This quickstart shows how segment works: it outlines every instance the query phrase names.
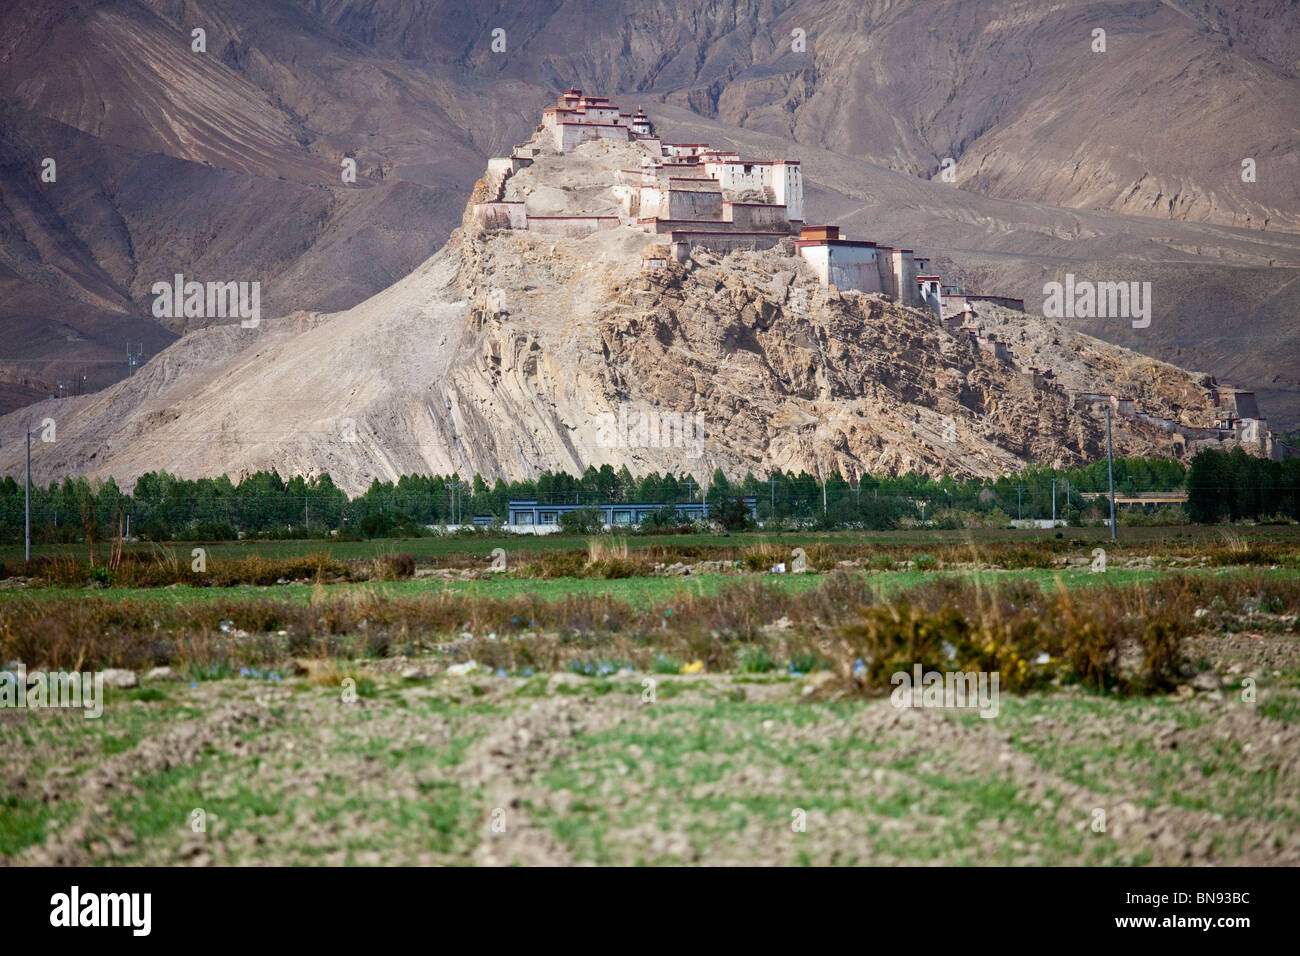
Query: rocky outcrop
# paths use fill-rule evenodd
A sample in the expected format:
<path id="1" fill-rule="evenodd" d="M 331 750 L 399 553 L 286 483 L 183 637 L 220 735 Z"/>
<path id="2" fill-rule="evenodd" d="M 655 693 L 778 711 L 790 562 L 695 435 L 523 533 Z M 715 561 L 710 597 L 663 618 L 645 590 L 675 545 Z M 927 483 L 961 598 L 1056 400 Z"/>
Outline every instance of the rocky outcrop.
<path id="1" fill-rule="evenodd" d="M 577 473 L 594 464 L 707 477 L 718 467 L 732 475 L 776 469 L 995 476 L 1036 460 L 1066 466 L 1104 454 L 1104 424 L 1091 410 L 1071 401 L 1066 388 L 1134 395 L 1152 415 L 1193 423 L 1209 412 L 1205 390 L 1194 375 L 1021 313 L 991 309 L 982 319 L 1007 347 L 1001 356 L 973 345 L 969 334 L 881 297 L 823 287 L 787 238 L 771 250 L 715 254 L 696 247 L 687 261 L 642 268 L 658 238 L 628 224 L 575 239 L 514 230 L 490 230 L 470 218 L 440 252 L 385 291 L 342 313 L 296 313 L 249 329 L 227 326 L 190 333 L 126 381 L 91 396 L 46 402 L 0 420 L 0 468 L 16 475 L 27 416 L 55 419 L 58 440 L 34 448 L 33 469 L 39 482 L 77 473 L 114 478 L 126 488 L 143 472 L 163 468 L 188 478 L 275 468 L 283 475 L 328 473 L 350 494 L 406 473 L 479 473 L 490 479 L 531 477 L 548 468 Z M 538 189 L 559 213 L 584 212 L 622 160 L 608 143 L 591 143 L 570 156 L 538 155 L 534 167 L 509 181 L 519 202 Z M 1176 437 L 1137 419 L 1115 421 L 1115 451 L 1127 455 L 1177 452 Z M 1058 381 L 1049 387 L 1020 370 L 1029 363 L 1057 369 Z"/>
<path id="2" fill-rule="evenodd" d="M 151 359 L 179 336 L 220 317 L 153 318 L 150 286 L 179 272 L 195 280 L 260 281 L 264 314 L 348 309 L 411 271 L 447 241 L 488 155 L 502 155 L 529 132 L 560 83 L 638 95 L 667 137 L 731 144 L 757 156 L 796 156 L 804 161 L 809 221 L 832 219 L 886 243 L 903 240 L 960 263 L 967 281 L 1030 300 L 1059 266 L 1100 279 L 1135 270 L 1156 285 L 1155 322 L 1141 337 L 1102 323 L 1083 331 L 1234 379 L 1266 398 L 1275 420 L 1293 428 L 1300 410 L 1292 319 L 1300 299 L 1295 128 L 1297 28 L 1291 2 L 1141 4 L 1105 0 L 1083 7 L 987 0 L 931 4 L 818 0 L 611 4 L 596 19 L 576 0 L 528 5 L 409 4 L 398 9 L 364 0 L 312 4 L 151 0 L 70 8 L 63 0 L 37 0 L 0 9 L 0 168 L 0 268 L 6 272 L 0 322 L 9 332 L 0 362 L 0 411 L 56 390 L 90 391 L 127 376 L 126 342 Z M 509 55 L 495 53 L 486 23 L 508 24 Z M 1100 22 L 1110 31 L 1108 53 L 1092 54 L 1088 34 Z M 955 185 L 934 178 L 945 156 L 957 160 Z M 58 161 L 57 184 L 36 175 L 47 157 Z M 1242 182 L 1240 162 L 1257 159 L 1258 182 Z M 191 50 L 191 29 L 206 28 L 207 53 Z M 343 179 L 343 159 L 355 160 L 355 181 Z"/>

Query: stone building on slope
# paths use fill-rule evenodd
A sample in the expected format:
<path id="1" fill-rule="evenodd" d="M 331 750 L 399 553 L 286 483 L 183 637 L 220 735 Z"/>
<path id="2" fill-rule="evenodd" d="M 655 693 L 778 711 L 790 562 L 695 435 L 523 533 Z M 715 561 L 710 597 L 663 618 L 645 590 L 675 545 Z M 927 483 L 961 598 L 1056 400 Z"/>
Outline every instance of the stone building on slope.
<path id="1" fill-rule="evenodd" d="M 608 99 L 569 88 L 544 112 L 534 140 L 517 147 L 510 157 L 490 160 L 485 185 L 489 196 L 473 205 L 473 216 L 487 229 L 513 229 L 578 238 L 600 230 L 625 226 L 661 237 L 677 261 L 685 260 L 694 245 L 723 253 L 736 249 L 768 249 L 789 238 L 823 283 L 843 290 L 879 293 L 903 305 L 943 314 L 942 281 L 913 250 L 840 237 L 838 226 L 810 226 L 805 223 L 802 167 L 798 160 L 751 160 L 732 150 L 712 148 L 708 143 L 664 143 L 641 107 L 627 114 Z M 618 205 L 618 216 L 573 209 L 564 215 L 529 215 L 523 201 L 504 198 L 507 179 L 544 156 L 563 156 L 593 142 L 635 146 L 633 165 L 615 170 L 610 186 Z"/>

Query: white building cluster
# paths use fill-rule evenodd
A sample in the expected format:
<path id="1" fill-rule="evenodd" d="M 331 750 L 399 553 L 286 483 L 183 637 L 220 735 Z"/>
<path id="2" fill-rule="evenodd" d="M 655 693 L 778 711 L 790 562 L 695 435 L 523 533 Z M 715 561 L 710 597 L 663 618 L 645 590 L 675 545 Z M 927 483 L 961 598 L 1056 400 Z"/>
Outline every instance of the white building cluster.
<path id="1" fill-rule="evenodd" d="M 659 144 L 652 125 L 639 106 L 635 114 L 623 113 L 605 97 L 587 96 L 579 89 L 568 89 L 560 96 L 556 106 L 543 111 L 542 130 L 551 135 L 553 145 L 557 152 L 567 152 L 583 142 L 600 139 L 608 139 L 620 142 L 640 140 L 657 149 Z"/>
<path id="2" fill-rule="evenodd" d="M 523 230 L 576 237 L 623 224 L 664 237 L 675 259 L 685 259 L 694 244 L 717 251 L 770 248 L 789 237 L 823 282 L 843 290 L 880 293 L 902 304 L 943 314 L 940 277 L 927 272 L 928 260 L 916 258 L 912 250 L 841 238 L 837 226 L 805 226 L 802 169 L 798 160 L 746 161 L 735 151 L 715 149 L 704 143 L 663 143 L 641 107 L 634 113 L 624 113 L 606 97 L 586 95 L 579 89 L 567 89 L 543 115 L 539 146 L 520 145 L 510 157 L 490 160 L 487 182 L 493 198 L 474 204 L 473 215 L 486 228 Z M 529 216 L 522 202 L 503 201 L 505 179 L 535 161 L 539 147 L 564 154 L 587 142 L 637 143 L 643 156 L 640 167 L 617 171 L 612 188 L 623 216 Z"/>
<path id="3" fill-rule="evenodd" d="M 664 235 L 680 254 L 694 243 L 722 251 L 739 248 L 769 248 L 798 230 L 803 224 L 803 188 L 801 167 L 797 161 L 743 161 L 736 152 L 713 150 L 706 144 L 662 143 L 658 157 L 649 157 L 639 168 L 619 170 L 614 189 L 626 215 L 645 231 Z"/>

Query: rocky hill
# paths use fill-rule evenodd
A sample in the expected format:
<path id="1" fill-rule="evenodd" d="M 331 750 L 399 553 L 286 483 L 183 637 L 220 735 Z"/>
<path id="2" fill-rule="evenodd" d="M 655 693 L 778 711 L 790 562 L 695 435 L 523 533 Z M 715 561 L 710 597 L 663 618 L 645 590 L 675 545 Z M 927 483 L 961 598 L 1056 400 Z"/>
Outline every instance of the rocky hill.
<path id="1" fill-rule="evenodd" d="M 20 474 L 25 423 L 53 419 L 56 441 L 35 444 L 32 470 L 41 481 L 71 473 L 110 476 L 128 488 L 141 473 L 161 468 L 189 477 L 277 468 L 282 474 L 329 474 L 350 493 L 409 472 L 474 473 L 510 479 L 601 464 L 706 476 L 719 466 L 732 475 L 778 467 L 811 471 L 994 475 L 1033 461 L 1073 465 L 1105 454 L 1104 424 L 1091 407 L 1071 401 L 1067 389 L 1131 395 L 1146 414 L 1189 425 L 1206 424 L 1211 413 L 1201 377 L 1022 313 L 982 308 L 981 319 L 1011 351 L 1000 358 L 952 325 L 881 297 L 824 288 L 787 239 L 771 250 L 714 254 L 696 246 L 687 262 L 672 261 L 660 239 L 627 223 L 580 238 L 484 229 L 468 214 L 443 249 L 390 288 L 341 313 L 299 312 L 248 328 L 226 325 L 189 332 L 129 379 L 93 395 L 42 402 L 0 419 L 0 470 Z M 534 140 L 535 164 L 508 180 L 507 195 L 543 215 L 610 212 L 614 170 L 638 163 L 637 144 L 587 143 L 562 156 Z M 1118 454 L 1186 453 L 1186 440 L 1135 418 L 1115 419 Z M 1023 373 L 1031 365 L 1055 370 L 1052 383 Z M 670 429 L 637 433 L 640 416 Z"/>
<path id="2" fill-rule="evenodd" d="M 337 0 L 133 0 L 91 5 L 35 0 L 0 11 L 0 412 L 27 402 L 80 375 L 95 388 L 125 377 L 128 342 L 151 358 L 198 322 L 152 317 L 150 287 L 179 271 L 200 280 L 259 280 L 266 314 L 348 309 L 406 275 L 445 243 L 486 160 L 529 135 L 539 110 L 567 85 L 626 94 L 653 108 L 668 133 L 804 160 L 810 217 L 838 221 L 868 238 L 914 245 L 965 281 L 1031 301 L 1065 271 L 1107 278 L 1136 276 L 1156 284 L 1154 322 L 1141 336 L 1109 322 L 1078 322 L 1079 329 L 1163 359 L 1205 370 L 1258 391 L 1275 425 L 1299 424 L 1300 213 L 1296 1 L 1112 0 L 1037 5 L 1011 0 L 728 0 L 610 0 L 596 17 L 582 0 L 549 3 Z M 1258 160 L 1258 182 L 1242 183 L 1238 167 L 1246 155 Z M 45 158 L 58 160 L 57 184 L 38 178 Z M 356 159 L 357 182 L 341 181 L 342 159 Z M 1106 53 L 1090 50 L 1094 28 L 1107 30 Z M 945 157 L 956 160 L 953 184 L 937 177 Z M 195 28 L 205 30 L 206 53 L 191 48 Z M 505 31 L 503 54 L 491 47 L 497 29 Z"/>

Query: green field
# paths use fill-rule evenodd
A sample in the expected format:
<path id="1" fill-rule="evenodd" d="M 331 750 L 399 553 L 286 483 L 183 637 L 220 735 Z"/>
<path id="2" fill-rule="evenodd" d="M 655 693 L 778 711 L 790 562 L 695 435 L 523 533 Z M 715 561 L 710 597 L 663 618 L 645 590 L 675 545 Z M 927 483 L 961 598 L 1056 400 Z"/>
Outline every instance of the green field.
<path id="1" fill-rule="evenodd" d="M 94 598 L 106 600 L 128 599 L 183 604 L 198 602 L 276 599 L 303 605 L 322 595 L 341 596 L 351 594 L 386 597 L 405 597 L 449 592 L 490 599 L 529 597 L 551 602 L 571 597 L 605 596 L 641 608 L 688 596 L 709 596 L 750 576 L 740 574 L 706 573 L 681 577 L 640 577 L 616 579 L 580 578 L 532 579 L 503 575 L 473 580 L 448 580 L 433 578 L 402 581 L 328 584 L 297 584 L 223 587 L 111 588 L 95 589 L 46 587 L 0 592 L 0 603 L 21 598 L 48 600 Z M 1099 574 L 1077 569 L 1022 569 L 1018 570 L 849 572 L 871 582 L 884 597 L 936 579 L 982 580 L 992 583 L 1028 580 L 1048 589 L 1059 581 L 1072 589 L 1135 584 L 1158 579 L 1169 571 L 1119 568 Z M 761 577 L 773 586 L 794 591 L 814 589 L 824 582 L 825 574 L 769 574 Z M 1217 576 L 1245 573 L 1239 568 L 1188 568 L 1182 573 Z M 1300 579 L 1300 569 L 1285 569 L 1267 572 L 1281 578 Z"/>
<path id="2" fill-rule="evenodd" d="M 511 555 L 527 556 L 541 553 L 587 548 L 588 536 L 477 533 L 473 535 L 343 541 L 327 539 L 273 541 L 128 543 L 125 550 L 161 555 L 189 564 L 193 547 L 203 547 L 210 559 L 236 559 L 253 553 L 275 559 L 323 553 L 341 560 L 365 559 L 387 554 L 408 553 L 420 559 L 477 558 L 485 563 L 492 550 L 501 546 Z M 1048 542 L 1060 535 L 1095 547 L 1111 541 L 1106 528 L 1069 528 L 1056 530 L 969 529 L 956 531 L 929 529 L 878 531 L 701 533 L 664 535 L 610 533 L 597 536 L 598 541 L 626 541 L 628 548 L 739 549 L 765 543 L 791 548 L 819 545 L 861 545 L 924 547 Z M 1247 528 L 1199 525 L 1168 527 L 1121 527 L 1117 547 L 1153 549 L 1194 546 L 1196 542 L 1221 542 L 1227 538 L 1245 536 L 1256 542 L 1284 542 L 1300 548 L 1300 525 L 1266 525 Z M 34 558 L 71 554 L 84 559 L 87 552 L 85 544 L 34 544 L 32 552 Z M 10 565 L 23 561 L 22 544 L 0 545 L 0 562 Z"/>
<path id="3" fill-rule="evenodd" d="M 446 678 L 407 680 L 375 674 L 356 703 L 341 702 L 337 689 L 239 680 L 118 693 L 100 721 L 48 710 L 0 722 L 0 744 L 15 762 L 0 815 L 0 857 L 19 863 L 104 864 L 751 864 L 1296 864 L 1297 858 L 1296 770 L 1287 750 L 1299 731 L 1294 670 L 1291 687 L 1262 687 L 1262 705 L 1246 705 L 1229 694 L 1114 701 L 1080 694 L 1007 696 L 996 719 L 943 711 L 895 710 L 885 699 L 810 703 L 799 679 L 659 678 L 655 701 L 646 702 L 641 680 Z"/>
<path id="4" fill-rule="evenodd" d="M 1101 533 L 925 533 L 632 537 L 617 577 L 550 576 L 527 555 L 605 554 L 584 538 L 487 538 L 333 543 L 331 554 L 351 563 L 403 551 L 439 568 L 414 578 L 234 586 L 50 587 L 23 577 L 0 592 L 0 654 L 34 665 L 132 668 L 139 686 L 111 690 L 99 720 L 68 709 L 0 709 L 0 744 L 7 756 L 0 796 L 0 863 L 105 865 L 304 864 L 709 864 L 1300 865 L 1300 628 L 1300 541 L 1291 527 L 1256 529 L 1133 529 L 1118 549 Z M 859 677 L 864 657 L 889 663 L 950 661 L 959 671 L 988 667 L 1004 677 L 995 717 L 953 707 L 896 708 L 881 677 Z M 645 547 L 716 560 L 762 555 L 728 573 L 648 576 Z M 322 541 L 213 545 L 211 562 L 314 554 Z M 817 550 L 823 565 L 851 556 L 851 568 L 798 575 L 754 571 L 797 546 Z M 953 569 L 970 548 L 1016 566 Z M 1073 564 L 1101 544 L 1113 558 L 1104 574 Z M 506 575 L 481 574 L 492 547 L 512 556 Z M 891 555 L 879 569 L 863 545 Z"/>

